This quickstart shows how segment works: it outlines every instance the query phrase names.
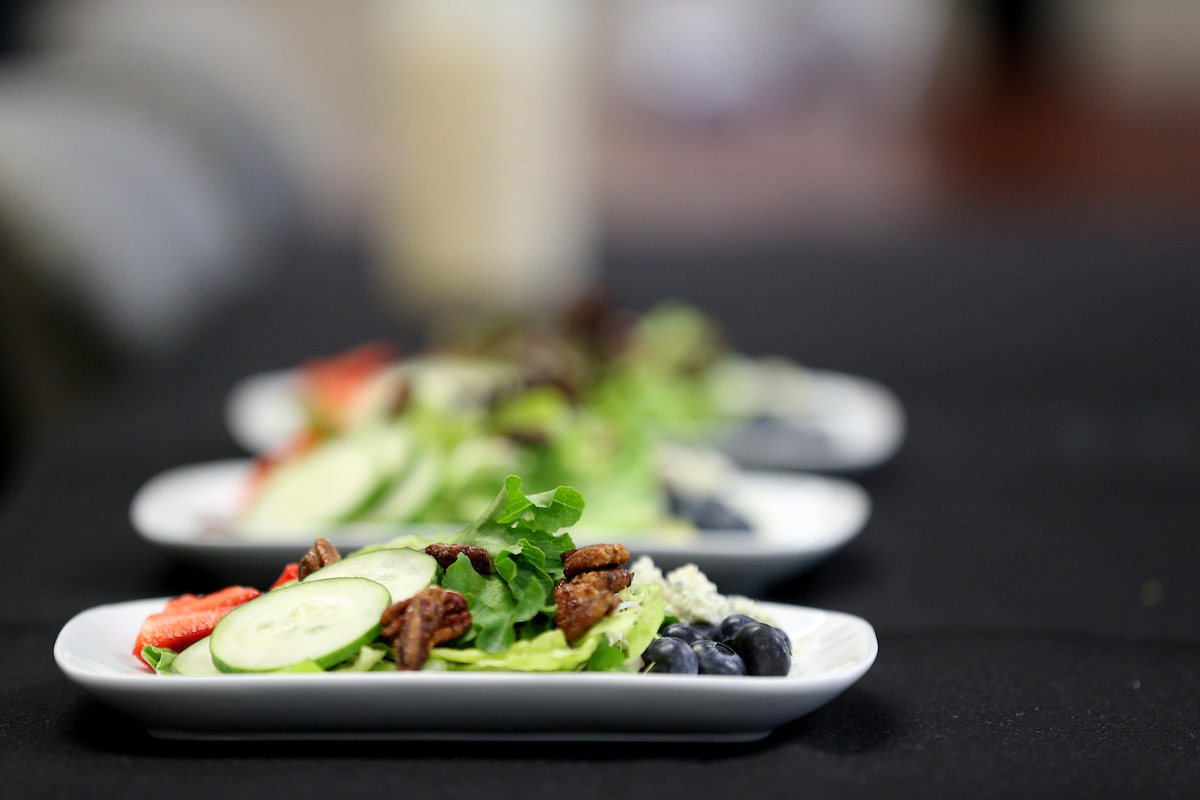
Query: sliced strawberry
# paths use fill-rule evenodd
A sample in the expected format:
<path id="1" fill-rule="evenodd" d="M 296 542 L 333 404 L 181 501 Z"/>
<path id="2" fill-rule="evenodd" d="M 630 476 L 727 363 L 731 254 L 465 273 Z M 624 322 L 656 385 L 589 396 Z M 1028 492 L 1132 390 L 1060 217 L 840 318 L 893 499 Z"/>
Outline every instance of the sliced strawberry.
<path id="1" fill-rule="evenodd" d="M 162 614 L 174 614 L 219 608 L 236 606 L 248 601 L 261 594 L 258 590 L 251 587 L 237 586 L 230 586 L 216 592 L 199 596 L 191 594 L 183 594 L 169 601 L 163 610 Z"/>
<path id="2" fill-rule="evenodd" d="M 299 562 L 294 562 L 286 565 L 283 571 L 275 582 L 271 585 L 270 589 L 274 589 L 287 583 L 298 580 L 298 574 Z"/>
<path id="3" fill-rule="evenodd" d="M 318 420 L 333 421 L 339 419 L 342 411 L 372 376 L 397 358 L 396 350 L 386 343 L 372 342 L 337 355 L 309 362 L 302 367 L 302 374 L 307 387 L 311 407 Z"/>
<path id="4" fill-rule="evenodd" d="M 146 663 L 142 657 L 142 650 L 147 644 L 180 652 L 192 644 L 210 634 L 215 626 L 235 606 L 226 606 L 179 613 L 165 613 L 152 615 L 143 622 L 133 649 L 133 654 L 140 660 Z"/>

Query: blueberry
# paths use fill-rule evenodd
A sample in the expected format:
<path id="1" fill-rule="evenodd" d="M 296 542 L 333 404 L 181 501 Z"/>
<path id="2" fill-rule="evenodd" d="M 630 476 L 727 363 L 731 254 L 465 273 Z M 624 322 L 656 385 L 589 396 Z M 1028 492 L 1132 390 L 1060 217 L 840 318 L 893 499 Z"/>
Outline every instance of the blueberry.
<path id="1" fill-rule="evenodd" d="M 700 530 L 738 531 L 748 531 L 752 528 L 744 519 L 719 500 L 712 498 L 700 498 L 686 497 L 673 493 L 669 493 L 670 507 L 672 515 L 689 520 Z"/>
<path id="2" fill-rule="evenodd" d="M 692 644 L 691 648 L 697 658 L 700 674 L 741 675 L 746 675 L 746 668 L 744 662 L 732 649 L 720 643 L 709 640 L 701 640 Z"/>
<path id="3" fill-rule="evenodd" d="M 738 630 L 744 626 L 757 621 L 745 615 L 735 614 L 726 617 L 718 626 L 713 639 L 727 645 L 731 643 Z"/>
<path id="4" fill-rule="evenodd" d="M 766 624 L 756 622 L 742 626 L 735 635 L 731 644 L 732 649 L 740 656 L 745 664 L 748 674 L 763 676 L 784 676 L 788 674 L 791 666 L 791 648 L 790 641 L 784 632 Z"/>
<path id="5" fill-rule="evenodd" d="M 642 656 L 643 660 L 646 664 L 645 671 L 682 674 L 698 674 L 698 660 L 696 655 L 688 644 L 678 639 L 667 637 L 655 640 L 647 647 Z"/>
<path id="6" fill-rule="evenodd" d="M 661 631 L 661 636 L 677 639 L 689 644 L 699 640 L 709 638 L 694 628 L 680 623 L 674 623 Z"/>
<path id="7" fill-rule="evenodd" d="M 691 628 L 699 633 L 701 638 L 706 639 L 715 640 L 716 625 L 706 622 L 700 622 L 698 621 L 691 624 Z"/>

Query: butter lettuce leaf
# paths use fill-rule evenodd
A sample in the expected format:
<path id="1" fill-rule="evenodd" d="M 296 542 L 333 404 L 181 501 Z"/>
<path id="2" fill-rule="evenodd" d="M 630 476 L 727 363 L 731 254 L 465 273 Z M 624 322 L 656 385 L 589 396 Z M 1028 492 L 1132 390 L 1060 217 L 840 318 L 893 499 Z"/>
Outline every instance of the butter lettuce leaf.
<path id="1" fill-rule="evenodd" d="M 591 642 L 584 646 L 569 646 L 561 629 L 551 629 L 531 639 L 516 641 L 504 651 L 491 653 L 478 648 L 455 649 L 449 648 L 433 648 L 425 669 L 496 670 L 533 672 L 570 671 L 585 665 L 595 648 L 596 642 Z"/>
<path id="2" fill-rule="evenodd" d="M 629 667 L 636 666 L 641 655 L 651 642 L 655 639 L 665 614 L 665 603 L 661 587 L 650 585 L 645 586 L 635 585 L 618 593 L 617 597 L 624 603 L 633 603 L 617 610 L 594 625 L 577 644 L 581 644 L 592 638 L 607 637 L 611 644 L 618 646 L 626 653 L 625 665 Z"/>

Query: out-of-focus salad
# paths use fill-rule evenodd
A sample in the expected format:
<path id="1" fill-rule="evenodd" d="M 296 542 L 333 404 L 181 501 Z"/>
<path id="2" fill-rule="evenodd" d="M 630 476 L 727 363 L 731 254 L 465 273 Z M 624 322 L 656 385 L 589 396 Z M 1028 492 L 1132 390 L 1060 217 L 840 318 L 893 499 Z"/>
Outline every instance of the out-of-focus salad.
<path id="1" fill-rule="evenodd" d="M 498 325 L 475 329 L 436 353 L 401 360 L 384 345 L 370 345 L 304 366 L 300 383 L 309 424 L 280 452 L 260 459 L 247 492 L 239 529 L 250 530 L 351 522 L 452 522 L 472 519 L 490 502 L 492 487 L 507 474 L 521 474 L 538 485 L 571 484 L 593 499 L 589 524 L 599 528 L 643 528 L 684 527 L 746 529 L 748 524 L 714 498 L 734 471 L 731 462 L 699 439 L 756 404 L 747 371 L 770 369 L 727 352 L 712 322 L 690 307 L 669 303 L 634 321 L 619 313 L 581 309 L 563 326 Z"/>
<path id="2" fill-rule="evenodd" d="M 157 673 L 198 676 L 249 673 L 400 670 L 627 671 L 728 674 L 787 675 L 792 644 L 782 631 L 738 613 L 717 620 L 714 608 L 754 610 L 749 601 L 722 599 L 702 577 L 678 572 L 665 577 L 646 562 L 647 582 L 625 568 L 629 551 L 615 543 L 576 548 L 568 534 L 557 532 L 578 522 L 585 505 L 579 493 L 569 487 L 526 497 L 519 478 L 511 476 L 485 513 L 472 525 L 444 541 L 409 547 L 393 544 L 369 548 L 344 558 L 323 538 L 299 561 L 289 565 L 267 593 L 238 585 L 204 596 L 185 595 L 170 600 L 162 611 L 145 619 L 132 651 Z M 667 596 L 675 613 L 666 615 Z"/>

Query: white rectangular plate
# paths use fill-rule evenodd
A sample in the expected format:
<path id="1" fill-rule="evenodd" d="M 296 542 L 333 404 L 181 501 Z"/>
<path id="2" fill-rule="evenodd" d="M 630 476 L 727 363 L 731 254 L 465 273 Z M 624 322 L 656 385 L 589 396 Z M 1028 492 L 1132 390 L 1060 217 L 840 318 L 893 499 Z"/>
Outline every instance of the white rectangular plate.
<path id="1" fill-rule="evenodd" d="M 750 741 L 825 704 L 859 679 L 873 663 L 878 649 L 874 631 L 865 620 L 845 614 L 780 604 L 763 604 L 775 623 L 791 636 L 795 652 L 791 674 L 785 677 L 745 677 L 571 672 L 542 674 L 463 672 L 279 674 L 208 677 L 161 676 L 150 673 L 131 654 L 133 643 L 144 617 L 162 610 L 166 597 L 94 607 L 75 616 L 61 631 L 54 647 L 55 660 L 68 678 L 96 699 L 142 722 L 153 735 L 166 738 L 227 739 L 436 739 Z"/>

